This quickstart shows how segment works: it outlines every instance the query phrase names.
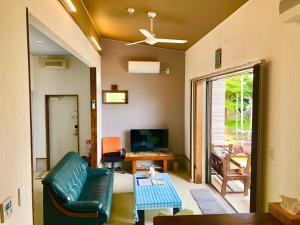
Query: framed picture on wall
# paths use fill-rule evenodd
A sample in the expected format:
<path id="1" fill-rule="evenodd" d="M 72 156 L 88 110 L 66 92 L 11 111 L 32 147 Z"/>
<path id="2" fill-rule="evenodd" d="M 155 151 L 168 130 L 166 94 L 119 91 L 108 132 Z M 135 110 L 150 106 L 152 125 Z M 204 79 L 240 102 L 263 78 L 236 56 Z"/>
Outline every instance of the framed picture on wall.
<path id="1" fill-rule="evenodd" d="M 102 100 L 103 104 L 128 104 L 128 91 L 124 90 L 125 91 L 119 90 L 103 90 L 102 93 Z"/>
<path id="2" fill-rule="evenodd" d="M 215 52 L 215 67 L 216 69 L 221 68 L 222 58 L 222 49 L 220 48 L 221 49 L 217 49 Z"/>

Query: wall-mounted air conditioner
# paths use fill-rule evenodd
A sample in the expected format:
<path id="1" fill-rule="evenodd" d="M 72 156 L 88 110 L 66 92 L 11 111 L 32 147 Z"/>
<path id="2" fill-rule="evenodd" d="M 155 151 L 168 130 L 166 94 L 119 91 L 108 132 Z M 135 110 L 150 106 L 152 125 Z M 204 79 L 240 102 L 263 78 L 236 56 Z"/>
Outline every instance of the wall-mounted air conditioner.
<path id="1" fill-rule="evenodd" d="M 160 72 L 160 62 L 146 61 L 128 61 L 128 73 L 135 74 L 159 74 Z"/>
<path id="2" fill-rule="evenodd" d="M 47 69 L 62 69 L 60 70 L 66 69 L 66 59 L 58 59 L 48 58 L 44 58 L 43 63 L 44 68 Z"/>
<path id="3" fill-rule="evenodd" d="M 289 23 L 296 22 L 300 22 L 300 0 L 281 0 L 279 7 L 280 18 L 282 22 Z"/>

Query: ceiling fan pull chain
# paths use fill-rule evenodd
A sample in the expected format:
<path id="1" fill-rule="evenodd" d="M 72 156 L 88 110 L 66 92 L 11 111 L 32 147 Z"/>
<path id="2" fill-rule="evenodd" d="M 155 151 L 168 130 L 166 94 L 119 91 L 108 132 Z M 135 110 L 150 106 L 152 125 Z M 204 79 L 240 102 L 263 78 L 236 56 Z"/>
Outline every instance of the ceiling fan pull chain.
<path id="1" fill-rule="evenodd" d="M 155 18 L 150 18 L 150 29 L 152 34 L 154 34 L 153 27 L 153 19 Z"/>

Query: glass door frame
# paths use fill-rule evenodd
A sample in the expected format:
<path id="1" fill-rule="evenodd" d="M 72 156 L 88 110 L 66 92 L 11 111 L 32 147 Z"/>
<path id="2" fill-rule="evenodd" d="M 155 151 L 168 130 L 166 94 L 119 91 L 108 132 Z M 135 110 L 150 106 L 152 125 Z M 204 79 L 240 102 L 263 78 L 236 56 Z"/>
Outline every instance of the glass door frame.
<path id="1" fill-rule="evenodd" d="M 250 198 L 250 212 L 252 213 L 261 211 L 260 208 L 261 178 L 258 173 L 261 169 L 260 144 L 260 106 L 261 102 L 260 89 L 261 88 L 260 83 L 261 75 L 260 77 L 261 65 L 264 61 L 262 60 L 256 62 L 250 63 L 207 75 L 200 78 L 196 78 L 191 80 L 191 110 L 190 114 L 191 118 L 191 133 L 190 137 L 191 157 L 191 176 L 195 174 L 192 172 L 194 169 L 194 161 L 195 141 L 195 128 L 194 123 L 195 115 L 195 94 L 194 96 L 195 88 L 195 82 L 202 80 L 206 88 L 206 95 L 204 101 L 206 108 L 206 112 L 204 125 L 203 129 L 205 129 L 204 136 L 205 134 L 205 148 L 202 150 L 206 152 L 206 157 L 203 159 L 205 164 L 205 179 L 206 183 L 211 184 L 210 171 L 210 154 L 208 154 L 210 150 L 211 140 L 211 112 L 211 101 L 208 101 L 212 94 L 212 86 L 210 81 L 222 78 L 228 77 L 232 74 L 236 74 L 239 72 L 244 71 L 248 69 L 253 69 L 253 98 L 252 127 L 251 150 L 251 175 Z"/>

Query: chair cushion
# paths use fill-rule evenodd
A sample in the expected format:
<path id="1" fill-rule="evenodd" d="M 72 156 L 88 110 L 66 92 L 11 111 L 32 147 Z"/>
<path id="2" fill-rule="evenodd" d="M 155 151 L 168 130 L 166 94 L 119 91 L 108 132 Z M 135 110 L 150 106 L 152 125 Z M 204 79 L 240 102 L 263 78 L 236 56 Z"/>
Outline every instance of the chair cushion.
<path id="1" fill-rule="evenodd" d="M 48 174 L 42 182 L 44 186 L 49 187 L 53 194 L 59 199 L 63 202 L 67 202 L 76 201 L 79 197 L 81 193 L 83 187 L 87 179 L 87 171 L 88 165 L 77 153 L 73 152 L 68 152 L 59 162 Z"/>
<path id="2" fill-rule="evenodd" d="M 110 152 L 112 153 L 107 153 L 103 154 L 102 159 L 103 162 L 119 162 L 124 160 L 125 156 L 126 155 L 122 155 L 121 152 Z"/>

